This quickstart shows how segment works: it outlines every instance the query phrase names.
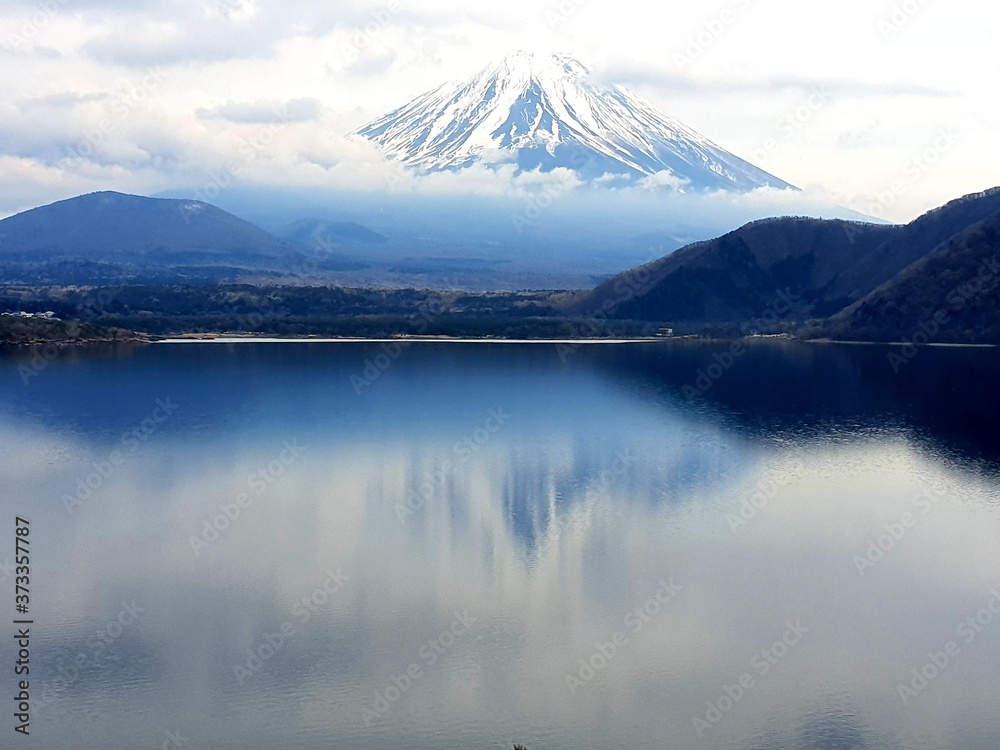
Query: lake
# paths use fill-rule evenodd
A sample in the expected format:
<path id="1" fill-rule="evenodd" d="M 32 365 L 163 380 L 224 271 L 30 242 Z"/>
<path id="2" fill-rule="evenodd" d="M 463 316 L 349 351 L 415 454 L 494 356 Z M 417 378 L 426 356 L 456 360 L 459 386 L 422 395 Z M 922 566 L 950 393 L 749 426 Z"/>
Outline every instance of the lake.
<path id="1" fill-rule="evenodd" d="M 834 750 L 995 749 L 1000 746 L 997 693 L 1000 670 L 1000 352 L 990 349 L 928 348 L 901 363 L 884 347 L 757 342 L 735 350 L 728 344 L 669 342 L 630 345 L 384 343 L 201 343 L 0 354 L 0 503 L 8 544 L 0 553 L 0 610 L 9 623 L 14 615 L 15 517 L 30 524 L 30 737 L 15 736 L 17 642 L 8 624 L 0 647 L 6 747 L 93 749 L 390 750 L 476 750 L 524 744 L 531 750 L 631 749 Z"/>

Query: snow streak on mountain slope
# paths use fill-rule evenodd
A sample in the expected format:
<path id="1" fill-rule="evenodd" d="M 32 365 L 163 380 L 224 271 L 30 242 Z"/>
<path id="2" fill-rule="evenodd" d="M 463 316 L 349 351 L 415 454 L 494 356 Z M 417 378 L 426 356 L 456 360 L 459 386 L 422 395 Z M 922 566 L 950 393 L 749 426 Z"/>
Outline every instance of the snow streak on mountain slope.
<path id="1" fill-rule="evenodd" d="M 636 178 L 652 177 L 655 182 L 693 189 L 722 189 L 743 191 L 765 186 L 784 188 L 792 186 L 735 156 L 622 88 L 603 88 L 590 81 L 588 68 L 566 55 L 540 56 L 519 52 L 488 66 L 465 83 L 446 83 L 356 131 L 380 145 L 386 154 L 422 171 L 455 170 L 477 163 L 516 163 L 520 170 L 570 168 L 587 180 L 612 175 Z"/>

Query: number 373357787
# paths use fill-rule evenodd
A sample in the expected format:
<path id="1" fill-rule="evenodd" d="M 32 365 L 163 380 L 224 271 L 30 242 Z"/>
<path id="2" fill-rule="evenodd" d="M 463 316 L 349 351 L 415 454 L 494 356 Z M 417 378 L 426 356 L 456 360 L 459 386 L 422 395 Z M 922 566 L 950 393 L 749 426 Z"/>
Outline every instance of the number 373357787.
<path id="1" fill-rule="evenodd" d="M 27 614 L 30 601 L 30 593 L 29 589 L 30 579 L 30 521 L 17 516 L 15 530 L 16 534 L 15 579 L 15 605 L 19 614 Z"/>

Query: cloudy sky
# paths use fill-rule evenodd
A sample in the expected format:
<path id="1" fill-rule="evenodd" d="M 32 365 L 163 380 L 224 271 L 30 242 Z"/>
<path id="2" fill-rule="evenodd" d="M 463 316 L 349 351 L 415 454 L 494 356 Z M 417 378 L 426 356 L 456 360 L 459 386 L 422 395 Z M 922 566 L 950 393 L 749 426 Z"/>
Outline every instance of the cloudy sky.
<path id="1" fill-rule="evenodd" d="M 995 43 L 1000 7 L 977 0 L 846 0 L 818 3 L 795 0 L 723 0 L 707 3 L 613 0 L 514 0 L 493 4 L 440 0 L 109 0 L 4 0 L 0 13 L 0 215 L 100 188 L 147 194 L 173 189 L 198 190 L 217 181 L 359 189 L 413 189 L 369 144 L 345 134 L 445 80 L 465 78 L 492 60 L 517 49 L 574 53 L 604 80 L 624 85 L 731 151 L 796 185 L 882 219 L 905 220 L 956 196 L 1000 184 L 1000 97 L 996 96 L 1000 58 Z M 437 189 L 489 189 L 481 175 L 439 183 Z"/>

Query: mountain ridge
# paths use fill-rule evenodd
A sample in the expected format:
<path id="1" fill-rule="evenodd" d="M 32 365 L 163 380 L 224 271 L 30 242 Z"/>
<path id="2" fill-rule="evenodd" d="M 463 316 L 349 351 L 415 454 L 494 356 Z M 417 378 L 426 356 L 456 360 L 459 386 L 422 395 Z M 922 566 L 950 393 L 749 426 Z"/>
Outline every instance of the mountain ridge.
<path id="1" fill-rule="evenodd" d="M 212 205 L 199 201 L 139 196 L 100 190 L 31 209 L 0 220 L 0 260 L 8 269 L 23 273 L 44 272 L 44 268 L 98 268 L 103 275 L 115 272 L 129 274 L 151 272 L 159 274 L 171 267 L 228 269 L 232 272 L 270 270 L 292 267 L 302 255 L 291 246 L 255 225 Z"/>
<path id="2" fill-rule="evenodd" d="M 777 291 L 793 300 L 782 305 L 781 315 L 771 321 L 769 330 L 795 330 L 798 325 L 813 319 L 812 327 L 842 338 L 859 329 L 859 309 L 876 301 L 869 296 L 919 272 L 927 258 L 946 257 L 949 242 L 965 248 L 966 256 L 951 259 L 968 275 L 973 255 L 997 249 L 991 244 L 998 235 L 985 232 L 971 250 L 962 238 L 1000 217 L 1000 188 L 966 195 L 900 226 L 791 217 L 752 222 L 713 240 L 694 243 L 650 263 L 623 272 L 576 299 L 569 309 L 574 313 L 694 325 L 746 327 L 758 331 L 761 316 L 774 308 Z M 934 299 L 936 279 L 943 275 L 940 267 L 909 284 L 920 298 Z M 892 326 L 877 326 L 877 315 L 869 313 L 865 330 L 890 333 Z M 885 306 L 901 306 L 897 296 L 883 299 Z M 830 320 L 828 327 L 815 321 Z"/>
<path id="3" fill-rule="evenodd" d="M 908 342 L 919 341 L 956 342 L 983 341 L 1000 342 L 1000 211 L 957 233 L 854 303 L 830 318 L 825 325 L 827 335 L 837 338 L 852 338 L 862 340 L 883 340 L 891 335 Z"/>

